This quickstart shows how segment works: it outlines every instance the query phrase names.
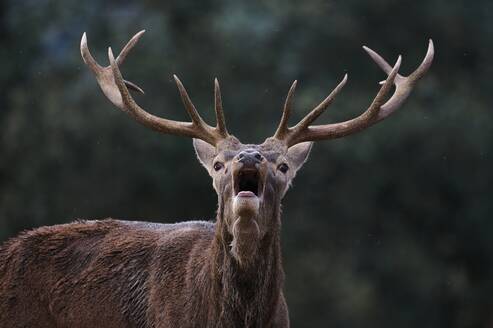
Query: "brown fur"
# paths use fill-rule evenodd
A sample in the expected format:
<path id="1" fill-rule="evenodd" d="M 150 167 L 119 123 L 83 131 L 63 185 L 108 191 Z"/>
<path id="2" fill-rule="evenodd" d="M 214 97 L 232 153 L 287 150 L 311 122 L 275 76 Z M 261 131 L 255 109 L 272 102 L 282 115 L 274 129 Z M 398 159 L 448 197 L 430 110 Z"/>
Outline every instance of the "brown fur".
<path id="1" fill-rule="evenodd" d="M 127 222 L 108 219 L 100 221 L 82 221 L 69 224 L 41 228 L 24 233 L 8 242 L 0 250 L 0 327 L 234 327 L 252 327 L 287 326 L 287 310 L 281 290 L 283 279 L 278 236 L 270 236 L 262 241 L 261 249 L 267 256 L 259 257 L 254 266 L 245 271 L 239 271 L 236 263 L 228 254 L 228 240 L 223 239 L 221 233 L 215 233 L 215 224 L 207 222 L 192 222 L 168 225 Z"/>
<path id="2" fill-rule="evenodd" d="M 267 142 L 260 146 L 240 144 L 235 138 L 218 149 L 208 145 L 195 144 L 199 158 L 212 175 L 219 202 L 216 223 L 196 221 L 172 224 L 121 221 L 110 219 L 95 221 L 78 221 L 68 224 L 40 228 L 25 232 L 5 243 L 0 249 L 0 327 L 11 328 L 22 327 L 289 327 L 287 306 L 282 291 L 284 276 L 281 260 L 280 237 L 280 202 L 295 173 L 283 174 L 275 171 L 279 161 L 287 162 L 297 169 L 306 158 L 310 145 L 306 146 L 303 156 Z M 262 164 L 266 182 L 258 215 L 247 222 L 254 222 L 258 228 L 255 236 L 240 224 L 234 229 L 235 215 L 232 206 L 232 180 L 230 172 L 238 165 L 237 153 L 246 148 L 254 148 L 263 153 L 267 159 Z M 212 173 L 210 158 L 220 158 L 225 164 L 224 171 Z"/>

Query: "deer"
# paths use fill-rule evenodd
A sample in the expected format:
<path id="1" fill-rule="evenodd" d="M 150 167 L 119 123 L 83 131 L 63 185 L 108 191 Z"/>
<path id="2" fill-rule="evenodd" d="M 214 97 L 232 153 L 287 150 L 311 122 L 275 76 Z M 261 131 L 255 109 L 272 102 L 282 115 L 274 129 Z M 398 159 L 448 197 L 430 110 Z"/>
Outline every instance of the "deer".
<path id="1" fill-rule="evenodd" d="M 416 70 L 407 77 L 398 73 L 401 63 L 401 55 L 392 67 L 377 53 L 364 46 L 365 51 L 387 75 L 371 104 L 361 115 L 343 122 L 318 125 L 312 124 L 333 102 L 346 83 L 347 73 L 326 98 L 294 126 L 288 126 L 297 80 L 292 83 L 284 103 L 281 119 L 276 131 L 261 144 L 244 144 L 227 130 L 219 83 L 214 79 L 214 102 L 216 126 L 207 124 L 196 109 L 179 78 L 173 75 L 182 101 L 191 121 L 187 122 L 171 120 L 153 115 L 138 105 L 129 91 L 144 93 L 139 86 L 122 78 L 120 68 L 128 54 L 143 35 L 143 30 L 132 37 L 116 58 L 108 47 L 109 66 L 98 65 L 89 49 L 85 32 L 82 37 L 80 47 L 83 60 L 95 77 L 102 91 L 112 104 L 144 126 L 160 133 L 191 138 L 198 159 L 211 177 L 218 201 L 216 218 L 212 221 L 188 221 L 172 224 L 164 224 L 112 219 L 84 220 L 26 231 L 4 243 L 0 249 L 0 327 L 107 327 L 289 327 L 288 306 L 283 292 L 285 275 L 283 269 L 280 239 L 281 225 L 281 203 L 297 172 L 307 160 L 314 142 L 344 137 L 363 130 L 383 120 L 399 109 L 432 64 L 435 49 L 430 38 L 425 57 Z"/>

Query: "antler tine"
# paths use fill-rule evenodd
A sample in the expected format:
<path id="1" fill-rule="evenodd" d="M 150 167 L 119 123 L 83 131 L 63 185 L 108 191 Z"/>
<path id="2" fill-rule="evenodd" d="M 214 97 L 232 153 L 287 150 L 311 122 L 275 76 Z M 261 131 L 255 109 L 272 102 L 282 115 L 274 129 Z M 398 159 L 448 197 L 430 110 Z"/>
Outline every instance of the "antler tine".
<path id="1" fill-rule="evenodd" d="M 141 31 L 137 33 L 131 38 L 120 52 L 116 59 L 116 63 L 118 67 L 119 66 L 125 61 L 125 59 L 130 51 L 136 44 L 140 39 L 145 32 L 145 30 L 141 30 Z M 145 94 L 145 93 L 140 87 L 133 83 L 129 81 L 125 80 L 123 80 L 126 86 L 133 90 L 142 93 L 140 94 Z"/>
<path id="2" fill-rule="evenodd" d="M 386 60 L 381 57 L 378 53 L 366 46 L 362 46 L 362 47 L 372 59 L 386 74 L 390 74 L 392 67 L 390 64 L 388 64 Z"/>
<path id="3" fill-rule="evenodd" d="M 90 68 L 93 73 L 98 74 L 103 68 L 96 61 L 90 52 L 90 51 L 87 44 L 87 37 L 85 31 L 82 36 L 81 41 L 80 47 L 81 55 L 85 64 Z"/>
<path id="4" fill-rule="evenodd" d="M 389 92 L 396 81 L 398 75 L 398 71 L 400 67 L 402 61 L 402 57 L 403 56 L 399 55 L 395 65 L 391 70 L 390 73 L 372 102 L 370 106 L 360 117 L 367 116 L 369 120 L 375 117 L 375 116 L 381 108 L 383 102 L 386 96 Z"/>
<path id="5" fill-rule="evenodd" d="M 322 125 L 310 125 L 325 109 L 333 100 L 332 95 L 336 95 L 345 83 L 346 77 L 322 103 L 314 109 L 299 123 L 294 127 L 289 129 L 287 135 L 282 138 L 277 138 L 284 141 L 288 147 L 292 146 L 300 142 L 321 140 L 338 138 L 352 134 L 362 130 L 382 120 L 398 109 L 409 95 L 417 81 L 425 74 L 431 65 L 434 54 L 433 40 L 429 40 L 428 50 L 424 59 L 417 69 L 407 77 L 398 74 L 401 62 L 401 56 L 399 56 L 394 66 L 390 66 L 379 54 L 367 47 L 363 47 L 364 49 L 376 63 L 388 76 L 370 105 L 366 111 L 357 117 L 347 121 L 338 123 Z M 387 102 L 383 102 L 394 84 L 396 87 L 394 93 Z M 328 104 L 324 104 L 327 100 Z"/>
<path id="6" fill-rule="evenodd" d="M 228 132 L 226 126 L 224 113 L 223 108 L 220 86 L 217 78 L 215 78 L 214 81 L 214 90 L 215 104 L 216 124 L 216 128 L 219 132 L 221 134 L 226 137 L 227 135 L 228 137 Z"/>
<path id="7" fill-rule="evenodd" d="M 409 75 L 409 79 L 414 82 L 422 78 L 431 66 L 434 56 L 434 45 L 432 39 L 429 39 L 428 48 L 425 57 L 422 62 L 419 66 L 414 72 Z"/>
<path id="8" fill-rule="evenodd" d="M 123 63 L 126 58 L 128 54 L 140 39 L 145 32 L 145 30 L 141 30 L 132 37 L 127 43 L 121 51 L 119 55 L 118 55 L 116 59 L 116 63 L 119 67 Z"/>
<path id="9" fill-rule="evenodd" d="M 181 98 L 185 108 L 189 115 L 193 123 L 200 126 L 204 124 L 204 122 L 200 115 L 197 111 L 190 98 L 185 88 L 182 83 L 177 76 L 178 75 L 173 75 L 175 81 L 179 91 L 180 95 Z"/>
<path id="10" fill-rule="evenodd" d="M 177 77 L 175 77 L 185 107 L 193 122 L 185 122 L 170 120 L 158 117 L 149 113 L 140 107 L 131 96 L 128 88 L 142 90 L 132 83 L 124 80 L 120 71 L 118 64 L 123 62 L 129 52 L 140 38 L 145 31 L 141 31 L 132 38 L 123 49 L 118 57 L 115 59 L 111 48 L 108 48 L 108 57 L 110 62 L 110 66 L 104 67 L 100 66 L 93 58 L 88 48 L 86 34 L 84 33 L 81 40 L 81 53 L 84 61 L 95 75 L 97 81 L 106 97 L 116 106 L 131 116 L 140 123 L 158 132 L 201 139 L 210 144 L 215 145 L 225 137 L 218 129 L 210 126 L 203 121 L 193 105 L 185 89 Z"/>
<path id="11" fill-rule="evenodd" d="M 302 130 L 307 127 L 321 115 L 332 103 L 335 99 L 335 98 L 345 85 L 347 81 L 348 76 L 346 73 L 341 81 L 325 99 L 308 114 L 292 129 L 297 130 L 297 129 Z"/>
<path id="12" fill-rule="evenodd" d="M 335 99 L 335 98 L 345 85 L 347 81 L 348 76 L 346 73 L 341 81 L 324 100 L 302 119 L 297 125 L 292 128 L 288 128 L 288 119 L 290 114 L 292 99 L 298 81 L 294 81 L 288 93 L 285 103 L 282 118 L 274 137 L 281 140 L 285 140 L 288 145 L 295 144 L 298 137 L 308 126 L 326 110 Z"/>
<path id="13" fill-rule="evenodd" d="M 292 103 L 297 84 L 297 80 L 294 80 L 289 90 L 284 104 L 283 111 L 283 112 L 280 123 L 274 135 L 274 138 L 281 139 L 283 139 L 286 134 L 287 136 L 289 128 L 288 125 L 288 121 L 290 116 L 292 105 Z"/>

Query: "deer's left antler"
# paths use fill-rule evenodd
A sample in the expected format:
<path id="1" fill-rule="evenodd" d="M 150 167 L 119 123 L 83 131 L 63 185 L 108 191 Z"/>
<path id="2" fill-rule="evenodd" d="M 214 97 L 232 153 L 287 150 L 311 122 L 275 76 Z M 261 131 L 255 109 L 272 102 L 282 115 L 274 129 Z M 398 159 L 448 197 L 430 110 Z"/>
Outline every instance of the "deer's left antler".
<path id="1" fill-rule="evenodd" d="M 419 66 L 413 73 L 406 77 L 398 74 L 401 62 L 401 56 L 399 56 L 394 66 L 390 66 L 378 53 L 365 46 L 363 48 L 377 64 L 388 76 L 386 80 L 381 83 L 382 85 L 376 96 L 367 110 L 359 116 L 350 120 L 338 123 L 322 125 L 310 125 L 314 120 L 320 116 L 334 100 L 337 94 L 341 91 L 347 80 L 347 74 L 331 93 L 296 125 L 292 127 L 288 127 L 288 120 L 291 110 L 292 99 L 297 82 L 295 80 L 288 93 L 284 107 L 282 118 L 274 137 L 275 138 L 282 141 L 289 147 L 301 142 L 340 138 L 360 131 L 386 118 L 402 105 L 411 92 L 416 83 L 427 71 L 431 65 L 434 55 L 434 48 L 432 40 L 430 38 L 427 52 L 425 58 Z M 394 84 L 396 88 L 390 99 L 384 103 L 386 97 Z"/>

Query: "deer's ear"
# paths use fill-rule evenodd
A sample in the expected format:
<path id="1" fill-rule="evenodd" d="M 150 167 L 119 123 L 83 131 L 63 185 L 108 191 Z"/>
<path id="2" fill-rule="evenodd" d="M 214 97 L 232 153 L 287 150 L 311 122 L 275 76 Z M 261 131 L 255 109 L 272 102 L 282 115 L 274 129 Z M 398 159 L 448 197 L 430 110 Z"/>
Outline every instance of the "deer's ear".
<path id="1" fill-rule="evenodd" d="M 211 170 L 213 160 L 216 155 L 216 151 L 215 147 L 202 140 L 198 139 L 193 139 L 193 144 L 197 157 L 202 165 L 209 171 Z"/>
<path id="2" fill-rule="evenodd" d="M 313 144 L 313 142 L 303 142 L 293 146 L 288 149 L 287 156 L 294 167 L 292 168 L 296 171 L 302 167 L 302 166 L 307 160 Z"/>

